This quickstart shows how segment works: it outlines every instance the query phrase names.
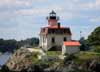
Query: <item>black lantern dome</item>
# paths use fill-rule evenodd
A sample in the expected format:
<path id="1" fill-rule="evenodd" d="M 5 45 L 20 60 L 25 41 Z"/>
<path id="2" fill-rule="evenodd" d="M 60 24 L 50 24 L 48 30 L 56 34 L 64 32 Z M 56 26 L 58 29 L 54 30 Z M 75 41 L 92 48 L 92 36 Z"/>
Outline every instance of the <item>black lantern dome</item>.
<path id="1" fill-rule="evenodd" d="M 52 10 L 52 12 L 50 12 L 48 17 L 47 18 L 48 20 L 52 19 L 57 20 L 59 20 L 59 17 L 57 17 L 55 11 Z"/>

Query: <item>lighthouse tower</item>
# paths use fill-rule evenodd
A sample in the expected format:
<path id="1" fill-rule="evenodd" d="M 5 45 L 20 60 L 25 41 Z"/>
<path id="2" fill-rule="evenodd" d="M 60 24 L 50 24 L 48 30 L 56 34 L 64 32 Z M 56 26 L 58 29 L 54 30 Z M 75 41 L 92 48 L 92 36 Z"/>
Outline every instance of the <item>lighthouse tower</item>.
<path id="1" fill-rule="evenodd" d="M 47 16 L 48 26 L 46 27 L 41 28 L 40 35 L 40 47 L 45 50 L 47 51 L 48 50 L 61 50 L 61 46 L 62 46 L 64 41 L 70 41 L 71 39 L 71 33 L 70 28 L 61 26 L 59 22 L 58 23 L 59 19 L 59 18 L 53 10 L 51 13 L 50 11 L 48 18 Z"/>
<path id="2" fill-rule="evenodd" d="M 49 27 L 50 26 L 57 26 L 57 23 L 59 19 L 59 17 L 57 17 L 55 12 L 53 10 L 50 14 L 49 12 L 49 16 L 47 18 Z"/>

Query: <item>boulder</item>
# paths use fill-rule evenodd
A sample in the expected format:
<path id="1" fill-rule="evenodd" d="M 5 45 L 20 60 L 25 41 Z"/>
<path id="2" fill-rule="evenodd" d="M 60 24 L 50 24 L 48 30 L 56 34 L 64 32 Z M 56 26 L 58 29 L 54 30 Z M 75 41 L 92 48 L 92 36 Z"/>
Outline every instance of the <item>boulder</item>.
<path id="1" fill-rule="evenodd" d="M 15 52 L 14 53 L 8 61 L 6 65 L 9 69 L 9 70 L 16 71 L 20 71 L 24 69 L 26 69 L 33 63 L 32 60 L 33 56 L 31 52 L 29 52 L 26 48 L 23 48 L 19 49 Z"/>

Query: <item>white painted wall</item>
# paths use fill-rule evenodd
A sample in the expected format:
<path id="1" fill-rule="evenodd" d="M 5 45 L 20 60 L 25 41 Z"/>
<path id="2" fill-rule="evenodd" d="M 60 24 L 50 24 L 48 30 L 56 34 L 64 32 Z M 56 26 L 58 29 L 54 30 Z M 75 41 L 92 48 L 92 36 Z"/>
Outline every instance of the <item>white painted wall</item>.
<path id="1" fill-rule="evenodd" d="M 51 47 L 55 45 L 60 46 L 62 46 L 64 41 L 63 42 L 65 36 L 68 41 L 71 40 L 71 35 L 61 34 L 48 34 L 47 36 L 41 35 L 40 36 L 40 46 L 41 46 L 46 50 L 50 49 Z M 56 38 L 55 39 L 55 44 L 52 44 L 52 37 Z M 43 36 L 45 38 L 45 42 L 43 42 Z"/>
<path id="2" fill-rule="evenodd" d="M 40 46 L 44 49 L 46 50 L 47 48 L 47 37 L 44 35 L 40 35 L 40 42 L 39 46 Z"/>
<path id="3" fill-rule="evenodd" d="M 65 36 L 67 40 L 71 40 L 71 36 L 67 35 L 59 35 L 55 34 L 51 34 L 47 36 L 47 45 L 48 49 L 52 47 L 53 46 L 51 39 L 52 41 L 52 37 L 56 38 L 55 39 L 55 44 L 54 45 L 57 45 L 60 46 L 58 45 L 62 46 L 64 41 L 63 40 Z"/>
<path id="4" fill-rule="evenodd" d="M 62 52 L 63 56 L 65 53 L 70 54 L 78 53 L 80 51 L 79 46 L 64 46 L 63 44 L 62 48 Z"/>

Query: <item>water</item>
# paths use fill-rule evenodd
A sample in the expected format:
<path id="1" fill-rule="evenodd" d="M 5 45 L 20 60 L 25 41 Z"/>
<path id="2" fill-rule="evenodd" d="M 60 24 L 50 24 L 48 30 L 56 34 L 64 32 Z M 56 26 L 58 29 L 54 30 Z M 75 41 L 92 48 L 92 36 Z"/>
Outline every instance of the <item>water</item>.
<path id="1" fill-rule="evenodd" d="M 7 52 L 5 54 L 4 52 L 1 56 L 0 54 L 0 67 L 2 67 L 9 59 L 11 55 L 11 53 Z"/>

